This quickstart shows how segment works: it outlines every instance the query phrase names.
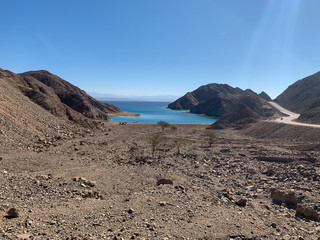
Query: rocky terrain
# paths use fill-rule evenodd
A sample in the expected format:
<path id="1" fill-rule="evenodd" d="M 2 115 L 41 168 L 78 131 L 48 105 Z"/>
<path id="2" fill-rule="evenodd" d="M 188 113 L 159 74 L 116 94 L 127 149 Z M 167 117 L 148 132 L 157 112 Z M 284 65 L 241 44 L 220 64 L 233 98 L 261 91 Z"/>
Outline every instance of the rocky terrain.
<path id="1" fill-rule="evenodd" d="M 249 239 L 318 239 L 320 235 L 319 211 L 320 207 L 318 199 L 320 188 L 319 146 L 315 141 L 299 140 L 299 136 L 291 136 L 290 140 L 260 139 L 257 132 L 256 138 L 234 130 L 218 130 L 219 139 L 210 148 L 204 130 L 208 125 L 176 125 L 176 128 L 165 128 L 165 135 L 171 138 L 159 145 L 154 157 L 152 158 L 151 145 L 146 136 L 151 133 L 161 131 L 160 127 L 150 124 L 130 124 L 126 125 L 106 124 L 102 129 L 84 133 L 46 143 L 40 142 L 33 145 L 22 144 L 15 146 L 2 140 L 0 147 L 0 233 L 1 239 Z"/>
<path id="2" fill-rule="evenodd" d="M 294 112 L 300 113 L 299 121 L 303 122 L 316 124 L 320 124 L 320 72 L 319 72 L 298 81 L 293 84 L 286 89 L 283 93 L 278 96 L 275 100 L 278 103 L 282 106 Z"/>
<path id="3" fill-rule="evenodd" d="M 255 122 L 261 118 L 270 117 L 278 112 L 270 106 L 265 98 L 268 98 L 268 95 L 262 93 L 262 97 L 250 90 L 242 90 L 239 88 L 233 88 L 226 84 L 207 84 L 209 85 L 202 86 L 194 91 L 188 93 L 174 102 L 167 106 L 171 109 L 179 110 L 181 109 L 190 110 L 190 113 L 203 114 L 220 118 L 219 120 L 213 124 L 212 128 L 219 129 L 229 127 L 237 127 L 241 128 L 246 125 Z"/>
<path id="4" fill-rule="evenodd" d="M 250 126 L 241 130 L 228 129 L 216 130 L 213 144 L 209 145 L 209 136 L 214 136 L 208 129 L 209 125 L 178 125 L 166 127 L 163 135 L 153 135 L 163 130 L 159 126 L 151 124 L 134 124 L 120 125 L 94 120 L 105 119 L 106 113 L 119 110 L 108 105 L 98 103 L 82 91 L 48 72 L 31 72 L 19 75 L 0 69 L 0 239 L 63 239 L 67 240 L 122 239 L 238 239 L 280 239 L 287 240 L 320 239 L 320 203 L 318 198 L 320 191 L 320 129 L 301 127 L 257 120 L 272 113 L 265 100 L 249 90 L 234 89 L 228 86 L 211 85 L 211 91 L 216 91 L 217 110 L 227 109 L 220 119 L 220 126 Z M 194 110 L 202 103 L 191 92 L 185 101 L 195 105 Z M 157 136 L 163 141 L 155 146 L 152 137 Z M 184 105 L 182 97 L 180 104 Z"/>

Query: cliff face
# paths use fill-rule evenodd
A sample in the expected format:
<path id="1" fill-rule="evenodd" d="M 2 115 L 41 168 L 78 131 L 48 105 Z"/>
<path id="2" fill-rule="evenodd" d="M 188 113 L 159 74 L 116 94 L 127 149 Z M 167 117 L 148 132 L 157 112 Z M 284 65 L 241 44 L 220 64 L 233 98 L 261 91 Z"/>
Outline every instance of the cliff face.
<path id="1" fill-rule="evenodd" d="M 212 125 L 217 128 L 222 128 L 236 124 L 237 125 L 253 122 L 262 117 L 270 117 L 276 112 L 268 103 L 268 102 L 257 94 L 250 90 L 242 90 L 239 88 L 234 88 L 225 84 L 208 84 L 188 93 L 174 102 L 168 105 L 169 108 L 174 109 L 189 109 L 191 113 L 202 114 L 217 117 L 220 119 Z"/>

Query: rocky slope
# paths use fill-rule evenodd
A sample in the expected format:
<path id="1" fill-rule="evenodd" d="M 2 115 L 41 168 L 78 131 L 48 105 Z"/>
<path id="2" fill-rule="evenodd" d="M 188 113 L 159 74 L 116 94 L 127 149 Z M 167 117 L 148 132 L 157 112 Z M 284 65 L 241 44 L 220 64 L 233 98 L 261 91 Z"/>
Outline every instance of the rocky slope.
<path id="1" fill-rule="evenodd" d="M 15 74 L 9 71 L 0 69 L 0 119 L 1 123 L 0 134 L 0 138 L 4 141 L 18 141 L 35 140 L 58 137 L 69 136 L 73 132 L 81 132 L 81 127 L 91 128 L 98 125 L 90 119 L 106 119 L 109 111 L 118 111 L 118 108 L 111 105 L 100 103 L 84 93 L 79 89 L 56 76 L 44 71 L 21 74 Z M 47 85 L 42 82 L 48 80 Z M 56 87 L 48 86 L 50 83 Z M 58 87 L 60 83 L 60 93 Z M 36 73 L 35 77 L 31 76 Z M 76 125 L 71 123 L 77 123 Z"/>
<path id="2" fill-rule="evenodd" d="M 105 103 L 100 102 L 90 96 L 84 91 L 55 75 L 54 75 L 47 71 L 30 71 L 19 75 L 24 79 L 28 79 L 30 82 L 30 77 L 35 79 L 52 89 L 54 93 L 60 100 L 64 104 L 87 117 L 93 119 L 108 119 L 107 113 L 119 112 L 121 110 L 119 108 L 113 105 Z"/>
<path id="3" fill-rule="evenodd" d="M 316 107 L 320 105 L 320 72 L 319 72 L 312 75 L 297 81 L 291 85 L 282 93 L 274 100 L 285 108 L 286 108 L 294 112 L 301 113 L 311 108 Z"/>
<path id="4" fill-rule="evenodd" d="M 238 127 L 248 123 L 254 122 L 258 119 L 264 117 L 270 117 L 276 112 L 268 103 L 268 102 L 257 94 L 250 90 L 242 90 L 239 88 L 234 88 L 224 84 L 210 84 L 203 86 L 192 92 L 190 92 L 169 105 L 168 107 L 175 110 L 182 109 L 189 109 L 191 113 L 203 114 L 220 118 L 213 126 L 215 128 L 221 128 L 233 126 Z"/>
<path id="5" fill-rule="evenodd" d="M 306 122 L 316 124 L 320 124 L 320 71 L 314 74 L 298 81 L 293 84 L 286 89 L 283 93 L 278 96 L 275 100 L 278 103 L 282 106 L 290 110 L 301 114 L 298 120 L 302 122 Z"/>

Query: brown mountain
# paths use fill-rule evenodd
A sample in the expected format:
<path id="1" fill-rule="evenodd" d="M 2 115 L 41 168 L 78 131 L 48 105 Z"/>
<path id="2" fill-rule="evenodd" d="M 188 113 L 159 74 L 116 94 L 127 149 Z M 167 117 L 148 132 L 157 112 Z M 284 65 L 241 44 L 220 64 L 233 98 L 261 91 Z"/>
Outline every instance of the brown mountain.
<path id="1" fill-rule="evenodd" d="M 168 105 L 169 108 L 177 110 L 181 109 L 190 110 L 191 113 L 201 114 L 220 118 L 217 122 L 213 124 L 213 128 L 222 128 L 231 126 L 236 127 L 245 125 L 245 124 L 253 122 L 262 117 L 270 117 L 276 112 L 268 103 L 268 102 L 257 94 L 250 90 L 242 90 L 239 88 L 234 88 L 225 84 L 207 84 L 209 85 L 202 86 L 194 91 L 188 93 L 174 102 Z"/>
<path id="2" fill-rule="evenodd" d="M 320 72 L 317 73 L 297 81 L 293 84 L 288 87 L 285 91 L 278 96 L 275 100 L 278 103 L 282 106 L 294 112 L 301 113 L 311 108 L 315 107 L 320 106 Z"/>
<path id="3" fill-rule="evenodd" d="M 7 136 L 41 136 L 54 135 L 64 128 L 69 129 L 64 132 L 69 132 L 80 127 L 93 127 L 98 126 L 94 119 L 108 119 L 108 113 L 119 111 L 119 108 L 109 104 L 101 103 L 94 99 L 78 88 L 56 76 L 46 71 L 31 72 L 20 74 L 16 74 L 6 70 L 0 69 L 0 120 L 1 124 L 0 135 Z M 77 123 L 76 125 L 71 123 Z"/>
<path id="4" fill-rule="evenodd" d="M 320 124 L 320 72 L 317 73 L 302 79 L 289 86 L 285 91 L 278 96 L 275 100 L 278 103 L 282 106 L 294 112 L 300 113 L 299 121 L 311 123 Z"/>
<path id="5" fill-rule="evenodd" d="M 113 105 L 105 103 L 100 102 L 90 96 L 84 91 L 55 75 L 54 75 L 47 71 L 31 71 L 24 73 L 20 74 L 24 79 L 28 79 L 33 78 L 44 84 L 53 90 L 54 94 L 59 98 L 61 102 L 76 111 L 91 119 L 108 119 L 108 113 L 120 112 L 119 108 Z"/>

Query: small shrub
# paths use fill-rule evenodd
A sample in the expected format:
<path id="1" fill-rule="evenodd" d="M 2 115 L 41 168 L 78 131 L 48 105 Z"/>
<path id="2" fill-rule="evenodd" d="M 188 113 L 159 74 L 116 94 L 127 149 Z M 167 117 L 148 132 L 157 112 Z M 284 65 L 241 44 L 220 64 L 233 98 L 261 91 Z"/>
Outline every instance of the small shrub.
<path id="1" fill-rule="evenodd" d="M 205 129 L 204 134 L 208 139 L 209 145 L 211 147 L 213 142 L 216 142 L 218 140 L 218 136 L 216 132 L 213 130 L 206 130 Z"/>
<path id="2" fill-rule="evenodd" d="M 177 128 L 174 124 L 172 127 L 171 125 L 171 129 L 174 131 L 178 130 L 177 129 Z"/>
<path id="3" fill-rule="evenodd" d="M 163 133 L 165 129 L 167 127 L 169 127 L 169 123 L 168 123 L 164 121 L 160 121 L 156 124 L 159 125 L 161 127 L 162 131 Z"/>
<path id="4" fill-rule="evenodd" d="M 150 143 L 152 152 L 152 156 L 153 158 L 155 154 L 155 150 L 156 152 L 158 146 L 160 143 L 168 140 L 168 136 L 167 138 L 163 133 L 158 132 L 156 133 L 152 133 L 148 134 L 146 138 L 149 143 Z"/>

